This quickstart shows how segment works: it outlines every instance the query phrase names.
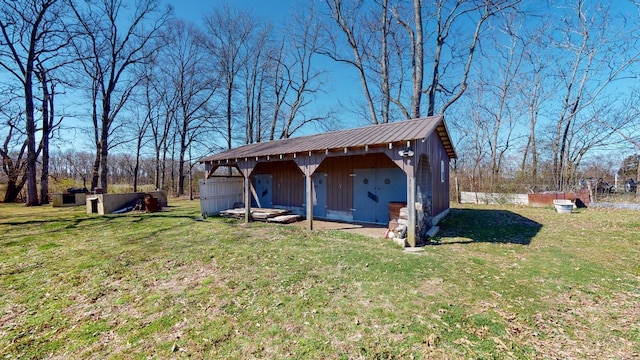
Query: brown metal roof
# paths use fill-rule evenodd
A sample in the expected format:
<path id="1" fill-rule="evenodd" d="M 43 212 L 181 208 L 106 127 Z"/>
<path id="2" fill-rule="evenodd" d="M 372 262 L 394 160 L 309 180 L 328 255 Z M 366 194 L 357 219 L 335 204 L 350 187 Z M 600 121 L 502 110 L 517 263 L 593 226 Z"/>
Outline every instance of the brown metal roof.
<path id="1" fill-rule="evenodd" d="M 426 138 L 436 129 L 450 158 L 457 158 L 457 157 L 442 115 L 368 126 L 319 134 L 245 145 L 200 159 L 201 162 L 236 159 L 250 157 L 276 156 L 282 154 L 287 154 L 349 148 L 353 148 L 378 145 Z"/>

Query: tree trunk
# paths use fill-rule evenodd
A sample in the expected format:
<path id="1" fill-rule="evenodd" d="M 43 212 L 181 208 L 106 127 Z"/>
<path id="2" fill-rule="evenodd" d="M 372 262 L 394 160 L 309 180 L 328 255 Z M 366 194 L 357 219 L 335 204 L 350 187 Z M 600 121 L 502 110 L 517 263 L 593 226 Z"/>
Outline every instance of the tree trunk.
<path id="1" fill-rule="evenodd" d="M 184 190 L 185 174 L 184 170 L 185 154 L 186 147 L 185 144 L 185 140 L 186 134 L 181 136 L 181 141 L 179 153 L 178 166 L 178 181 L 177 196 L 181 196 L 185 194 Z"/>
<path id="2" fill-rule="evenodd" d="M 100 156 L 101 162 L 100 181 L 100 185 L 102 189 L 103 193 L 107 194 L 108 188 L 108 146 L 107 139 L 108 135 L 104 134 L 103 136 Z M 103 132 L 107 132 L 103 130 Z"/>
<path id="3" fill-rule="evenodd" d="M 109 133 L 111 126 L 111 121 L 109 117 L 111 116 L 111 95 L 114 88 L 109 87 L 103 95 L 103 104 L 101 118 L 101 132 L 100 136 L 101 140 L 101 151 L 100 156 L 101 160 L 100 183 L 103 193 L 108 193 L 108 177 L 109 173 L 108 160 L 108 153 L 109 147 L 108 145 Z"/>
<path id="4" fill-rule="evenodd" d="M 6 190 L 3 202 L 8 203 L 12 203 L 16 202 L 21 191 L 24 185 L 24 181 L 21 181 L 21 183 L 17 183 L 14 179 L 8 179 Z"/>
<path id="5" fill-rule="evenodd" d="M 233 83 L 233 78 L 227 83 L 226 105 L 227 129 L 227 148 L 230 149 L 232 148 L 232 105 Z"/>
<path id="6" fill-rule="evenodd" d="M 189 186 L 189 199 L 192 200 L 194 199 L 193 188 L 193 180 L 192 176 L 193 174 L 192 157 L 191 146 L 189 146 L 189 180 L 188 178 Z"/>
<path id="7" fill-rule="evenodd" d="M 139 167 L 140 157 L 140 146 L 139 142 L 137 148 L 136 152 L 136 156 L 134 168 L 133 181 L 133 192 L 137 192 L 138 180 Z"/>
<path id="8" fill-rule="evenodd" d="M 433 116 L 435 112 L 435 99 L 438 86 L 440 80 L 439 79 L 440 59 L 442 51 L 442 47 L 444 43 L 444 40 L 440 34 L 438 34 L 436 47 L 433 61 L 432 72 L 431 84 L 429 86 L 427 93 L 427 106 L 428 108 L 426 116 Z"/>
<path id="9" fill-rule="evenodd" d="M 95 191 L 98 187 L 99 176 L 99 172 L 101 163 L 101 143 L 97 141 L 96 146 L 96 152 L 94 162 L 92 168 L 92 170 L 91 191 Z"/>
<path id="10" fill-rule="evenodd" d="M 42 112 L 43 116 L 42 125 L 42 137 L 41 141 L 42 155 L 41 180 L 40 183 L 41 187 L 40 202 L 42 204 L 49 204 L 49 195 L 48 197 L 49 187 L 48 181 L 49 173 L 49 158 L 50 160 L 49 147 L 50 119 L 49 117 L 53 111 L 49 109 L 49 95 L 47 89 L 46 81 L 43 85 L 43 91 L 44 95 Z"/>
<path id="11" fill-rule="evenodd" d="M 156 148 L 155 159 L 155 177 L 154 181 L 155 189 L 158 190 L 160 189 L 160 153 L 159 149 Z"/>
<path id="12" fill-rule="evenodd" d="M 381 83 L 382 103 L 381 114 L 383 123 L 389 123 L 390 100 L 391 96 L 390 91 L 389 59 L 388 48 L 389 22 L 387 11 L 388 13 L 388 0 L 384 0 L 382 4 L 382 15 L 381 19 L 382 23 L 381 36 Z"/>
<path id="13" fill-rule="evenodd" d="M 42 134 L 41 145 L 42 157 L 41 180 L 41 189 L 40 200 L 41 204 L 49 204 L 49 184 L 48 180 L 49 176 L 49 167 L 50 157 L 49 146 L 50 134 L 54 125 L 54 98 L 53 98 L 55 89 L 53 83 L 51 85 L 51 92 L 48 87 L 49 83 L 47 73 L 41 65 L 39 65 L 39 78 L 42 84 L 43 99 L 42 100 Z"/>
<path id="14" fill-rule="evenodd" d="M 422 0 L 414 0 L 415 34 L 415 53 L 413 77 L 412 112 L 412 118 L 419 118 L 421 115 L 421 98 L 423 85 L 424 57 L 423 53 L 424 51 L 423 37 L 422 20 Z"/>
<path id="15" fill-rule="evenodd" d="M 29 61 L 27 64 L 27 70 L 25 76 L 25 83 L 24 87 L 25 93 L 25 109 L 27 144 L 27 159 L 26 169 L 27 197 L 26 206 L 34 206 L 39 205 L 36 173 L 37 165 L 36 141 L 35 137 L 36 129 L 34 115 L 33 90 L 32 87 L 33 62 Z"/>

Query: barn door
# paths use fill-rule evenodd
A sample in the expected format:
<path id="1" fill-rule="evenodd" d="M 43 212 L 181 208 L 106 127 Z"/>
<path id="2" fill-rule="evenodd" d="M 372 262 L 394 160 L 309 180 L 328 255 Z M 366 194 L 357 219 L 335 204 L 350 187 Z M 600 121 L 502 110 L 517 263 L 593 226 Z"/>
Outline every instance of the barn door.
<path id="1" fill-rule="evenodd" d="M 376 209 L 380 200 L 376 189 L 376 174 L 375 169 L 354 169 L 354 197 L 353 201 L 354 207 L 354 213 L 353 217 L 355 221 L 376 222 Z"/>
<path id="2" fill-rule="evenodd" d="M 259 200 L 260 204 L 262 208 L 269 208 L 273 206 L 272 199 L 272 175 L 268 174 L 258 174 L 254 176 L 256 194 Z M 255 202 L 253 206 L 258 206 Z"/>
<path id="3" fill-rule="evenodd" d="M 326 217 L 327 207 L 327 188 L 326 184 L 327 178 L 327 173 L 313 173 L 313 211 L 314 217 Z"/>
<path id="4" fill-rule="evenodd" d="M 376 222 L 388 224 L 389 218 L 389 208 L 388 204 L 391 202 L 407 202 L 407 180 L 406 175 L 402 169 L 398 168 L 384 168 L 382 169 L 377 169 L 376 177 L 377 189 L 377 194 L 379 198 L 378 206 L 376 209 Z"/>
<path id="5" fill-rule="evenodd" d="M 354 220 L 366 222 L 385 223 L 389 222 L 388 206 L 389 202 L 406 202 L 407 196 L 407 185 L 405 172 L 398 168 L 384 168 L 380 169 L 354 169 Z"/>

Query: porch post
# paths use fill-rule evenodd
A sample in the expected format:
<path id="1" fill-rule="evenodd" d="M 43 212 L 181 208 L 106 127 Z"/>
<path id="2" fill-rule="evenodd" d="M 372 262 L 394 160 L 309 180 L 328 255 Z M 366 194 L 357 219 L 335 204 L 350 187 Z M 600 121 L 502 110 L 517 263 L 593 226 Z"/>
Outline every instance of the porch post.
<path id="1" fill-rule="evenodd" d="M 302 154 L 299 156 L 294 156 L 294 161 L 303 173 L 305 177 L 306 191 L 305 195 L 306 203 L 306 209 L 307 227 L 309 230 L 313 230 L 313 183 L 312 178 L 313 174 L 325 157 L 325 155 L 310 152 L 307 154 Z"/>
<path id="2" fill-rule="evenodd" d="M 306 188 L 306 210 L 307 226 L 308 230 L 313 230 L 313 189 L 312 174 L 305 174 Z"/>
<path id="3" fill-rule="evenodd" d="M 244 177 L 244 196 L 245 212 L 244 216 L 245 224 L 248 224 L 250 220 L 250 206 L 251 202 L 250 193 L 250 179 L 249 175 L 248 175 Z"/>
<path id="4" fill-rule="evenodd" d="M 257 162 L 252 159 L 246 159 L 245 157 L 244 161 L 238 161 L 238 167 L 244 178 L 244 197 L 245 211 L 244 218 L 247 225 L 250 221 L 251 197 L 251 193 L 250 189 L 251 183 L 250 176 Z"/>
<path id="5" fill-rule="evenodd" d="M 411 176 L 407 175 L 407 206 L 408 222 L 407 237 L 407 241 L 410 247 L 415 247 L 416 245 L 416 195 L 415 176 L 411 175 Z"/>
<path id="6" fill-rule="evenodd" d="M 407 177 L 407 212 L 408 216 L 407 235 L 407 241 L 410 247 L 416 247 L 416 220 L 417 216 L 416 211 L 416 176 L 415 178 L 417 162 L 416 157 L 418 156 L 417 141 L 414 140 L 405 144 L 403 143 L 398 143 L 385 149 L 384 152 L 398 167 L 404 171 Z M 415 152 L 404 156 L 399 153 L 399 151 L 408 148 L 409 148 Z"/>

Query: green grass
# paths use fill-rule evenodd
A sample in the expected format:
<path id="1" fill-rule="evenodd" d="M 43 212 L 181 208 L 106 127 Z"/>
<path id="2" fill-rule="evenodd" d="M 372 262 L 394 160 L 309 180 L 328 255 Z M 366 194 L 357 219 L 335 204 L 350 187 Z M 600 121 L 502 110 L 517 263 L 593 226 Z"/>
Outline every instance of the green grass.
<path id="1" fill-rule="evenodd" d="M 570 215 L 560 215 L 551 210 L 503 206 L 467 206 L 452 209 L 452 214 L 443 221 L 437 241 L 418 253 L 406 253 L 387 240 L 366 238 L 337 231 L 304 231 L 301 227 L 255 223 L 246 228 L 241 222 L 217 218 L 199 219 L 199 203 L 180 200 L 161 213 L 99 216 L 84 214 L 84 208 L 27 207 L 0 203 L 0 351 L 6 359 L 67 358 L 294 358 L 331 359 L 448 358 L 452 359 L 635 358 L 640 352 L 640 212 L 585 209 Z"/>

